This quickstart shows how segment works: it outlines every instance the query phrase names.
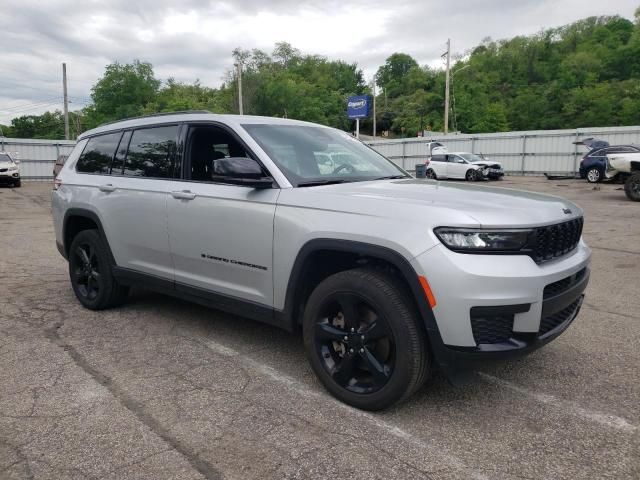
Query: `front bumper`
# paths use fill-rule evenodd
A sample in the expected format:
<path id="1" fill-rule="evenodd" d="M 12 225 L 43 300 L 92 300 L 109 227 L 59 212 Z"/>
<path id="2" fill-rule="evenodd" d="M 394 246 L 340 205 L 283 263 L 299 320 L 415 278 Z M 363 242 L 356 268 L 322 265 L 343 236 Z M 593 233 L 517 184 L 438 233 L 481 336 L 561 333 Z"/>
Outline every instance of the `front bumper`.
<path id="1" fill-rule="evenodd" d="M 13 183 L 20 180 L 20 173 L 18 172 L 0 172 L 0 184 L 8 184 Z"/>
<path id="2" fill-rule="evenodd" d="M 589 278 L 590 249 L 581 240 L 575 250 L 563 257 L 537 265 L 529 256 L 513 255 L 480 255 L 455 253 L 440 244 L 414 259 L 413 266 L 417 272 L 427 278 L 437 303 L 432 312 L 435 325 L 426 325 L 437 363 L 446 368 L 466 366 L 479 360 L 501 358 L 525 354 L 547 343 L 562 333 L 572 323 L 579 311 Z"/>

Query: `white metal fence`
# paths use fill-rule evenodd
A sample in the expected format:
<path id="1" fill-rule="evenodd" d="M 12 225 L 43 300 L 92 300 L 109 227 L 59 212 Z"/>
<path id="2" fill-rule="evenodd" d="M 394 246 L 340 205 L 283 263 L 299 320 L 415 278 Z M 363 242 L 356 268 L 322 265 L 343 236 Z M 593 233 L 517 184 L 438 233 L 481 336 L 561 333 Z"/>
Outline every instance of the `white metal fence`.
<path id="1" fill-rule="evenodd" d="M 611 127 L 564 130 L 508 132 L 488 134 L 455 134 L 397 140 L 379 140 L 366 142 L 372 147 L 405 169 L 413 172 L 416 163 L 424 162 L 427 156 L 426 141 L 439 141 L 446 145 L 451 152 L 460 151 L 482 154 L 501 163 L 507 173 L 518 175 L 550 173 L 555 174 L 572 174 L 577 172 L 580 160 L 586 152 L 584 147 L 573 145 L 574 141 L 588 137 L 595 137 L 608 141 L 611 145 L 618 144 L 640 143 L 640 125 L 629 127 Z M 0 151 L 8 151 L 21 161 L 21 175 L 24 180 L 51 180 L 54 163 L 59 154 L 68 155 L 75 145 L 74 141 L 57 140 L 17 139 L 0 137 Z"/>
<path id="2" fill-rule="evenodd" d="M 379 140 L 367 142 L 368 144 L 406 170 L 415 170 L 415 164 L 424 162 L 427 157 L 426 142 L 431 141 L 438 141 L 444 144 L 450 152 L 469 152 L 483 155 L 501 163 L 507 173 L 519 175 L 548 173 L 557 174 L 572 174 L 578 171 L 580 161 L 586 152 L 585 147 L 573 145 L 573 142 L 586 137 L 595 137 L 607 141 L 612 145 L 621 144 L 640 143 L 640 125 L 629 127 L 611 127 L 565 130 L 507 132 L 487 134 L 454 134 L 429 137 L 397 140 Z"/>
<path id="3" fill-rule="evenodd" d="M 0 137 L 0 151 L 7 152 L 14 158 L 20 161 L 20 171 L 22 180 L 34 180 L 49 181 L 53 179 L 53 168 L 55 161 L 60 154 L 68 155 L 72 150 L 76 141 L 56 140 L 24 139 L 19 139 Z"/>

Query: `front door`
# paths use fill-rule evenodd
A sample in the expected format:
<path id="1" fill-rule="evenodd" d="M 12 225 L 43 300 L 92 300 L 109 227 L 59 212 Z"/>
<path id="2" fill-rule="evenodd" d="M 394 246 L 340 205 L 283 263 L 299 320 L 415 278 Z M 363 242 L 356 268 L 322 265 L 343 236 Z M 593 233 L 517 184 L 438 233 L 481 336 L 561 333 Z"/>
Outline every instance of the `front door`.
<path id="1" fill-rule="evenodd" d="M 447 175 L 449 178 L 460 179 L 464 179 L 469 166 L 463 158 L 457 155 L 453 154 L 448 154 L 447 171 Z"/>
<path id="2" fill-rule="evenodd" d="M 182 181 L 172 181 L 167 204 L 169 234 L 177 289 L 189 287 L 202 291 L 207 291 L 271 306 L 273 302 L 272 252 L 274 218 L 279 189 L 256 189 L 250 187 L 226 184 L 218 177 L 212 175 L 214 161 L 227 157 L 244 157 L 255 158 L 232 132 L 223 127 L 192 125 L 189 129 L 186 139 L 185 162 Z"/>

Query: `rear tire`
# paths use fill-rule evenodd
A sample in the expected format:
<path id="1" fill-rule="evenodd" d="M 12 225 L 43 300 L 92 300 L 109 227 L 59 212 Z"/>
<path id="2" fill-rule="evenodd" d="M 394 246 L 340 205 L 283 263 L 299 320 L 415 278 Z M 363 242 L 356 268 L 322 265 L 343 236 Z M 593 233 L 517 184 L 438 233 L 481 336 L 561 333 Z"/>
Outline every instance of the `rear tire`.
<path id="1" fill-rule="evenodd" d="M 640 172 L 633 174 L 626 179 L 624 186 L 625 193 L 628 199 L 635 201 L 640 201 Z"/>
<path id="2" fill-rule="evenodd" d="M 410 396 L 424 383 L 430 368 L 427 339 L 415 309 L 400 284 L 391 276 L 371 269 L 360 268 L 337 273 L 323 280 L 310 295 L 305 310 L 303 320 L 303 336 L 308 359 L 314 371 L 327 390 L 338 399 L 357 408 L 374 411 L 383 409 Z"/>
<path id="3" fill-rule="evenodd" d="M 427 169 L 426 174 L 426 178 L 436 180 L 437 178 L 437 176 L 434 170 L 432 169 Z"/>
<path id="4" fill-rule="evenodd" d="M 585 177 L 588 183 L 598 183 L 602 180 L 603 176 L 603 173 L 601 169 L 596 167 L 593 167 L 588 170 L 587 169 L 586 175 Z"/>
<path id="5" fill-rule="evenodd" d="M 119 284 L 113 276 L 110 258 L 107 248 L 97 230 L 84 230 L 77 234 L 73 240 L 69 252 L 69 276 L 74 293 L 83 306 L 92 310 L 101 310 L 117 306 L 123 303 L 128 295 L 128 288 Z"/>

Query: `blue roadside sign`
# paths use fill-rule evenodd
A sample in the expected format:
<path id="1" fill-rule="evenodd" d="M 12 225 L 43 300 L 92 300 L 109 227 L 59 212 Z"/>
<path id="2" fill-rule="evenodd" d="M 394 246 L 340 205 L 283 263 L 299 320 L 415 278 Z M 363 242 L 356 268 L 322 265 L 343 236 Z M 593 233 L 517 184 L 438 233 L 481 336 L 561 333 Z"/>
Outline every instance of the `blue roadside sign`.
<path id="1" fill-rule="evenodd" d="M 371 97 L 368 95 L 361 95 L 359 96 L 353 96 L 348 98 L 347 107 L 347 114 L 349 119 L 365 118 L 369 116 L 371 100 Z"/>

